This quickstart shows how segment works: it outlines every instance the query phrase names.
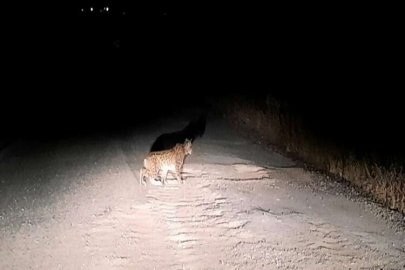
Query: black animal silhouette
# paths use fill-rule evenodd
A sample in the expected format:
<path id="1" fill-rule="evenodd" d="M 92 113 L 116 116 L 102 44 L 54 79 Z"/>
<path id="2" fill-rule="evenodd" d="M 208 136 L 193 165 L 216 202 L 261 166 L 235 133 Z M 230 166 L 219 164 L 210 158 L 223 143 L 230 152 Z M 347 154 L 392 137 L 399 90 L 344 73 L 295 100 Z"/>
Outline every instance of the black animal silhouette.
<path id="1" fill-rule="evenodd" d="M 165 133 L 159 136 L 152 145 L 150 152 L 160 151 L 170 149 L 174 147 L 178 143 L 183 143 L 187 139 L 194 143 L 195 139 L 203 136 L 205 132 L 206 122 L 206 113 L 202 113 L 198 119 L 190 121 L 188 125 L 184 128 L 182 130 L 170 133 Z"/>

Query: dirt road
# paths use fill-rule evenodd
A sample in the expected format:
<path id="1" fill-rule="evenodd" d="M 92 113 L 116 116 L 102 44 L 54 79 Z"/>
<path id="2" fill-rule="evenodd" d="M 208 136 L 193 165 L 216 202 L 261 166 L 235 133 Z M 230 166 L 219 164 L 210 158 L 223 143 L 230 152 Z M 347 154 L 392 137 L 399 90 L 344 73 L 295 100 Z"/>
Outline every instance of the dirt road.
<path id="1" fill-rule="evenodd" d="M 178 185 L 172 180 L 167 187 L 153 185 L 139 186 L 139 169 L 154 139 L 162 133 L 182 129 L 189 119 L 180 114 L 125 133 L 60 140 L 48 143 L 20 142 L 5 149 L 0 156 L 0 269 L 249 269 L 405 269 L 405 236 L 403 231 L 394 231 L 385 220 L 376 216 L 362 204 L 346 199 L 351 191 L 340 187 L 339 191 L 315 189 L 325 183 L 322 178 L 303 171 L 290 160 L 269 151 L 239 136 L 221 120 L 209 119 L 204 137 L 196 140 L 192 153 L 185 162 L 185 184 Z"/>

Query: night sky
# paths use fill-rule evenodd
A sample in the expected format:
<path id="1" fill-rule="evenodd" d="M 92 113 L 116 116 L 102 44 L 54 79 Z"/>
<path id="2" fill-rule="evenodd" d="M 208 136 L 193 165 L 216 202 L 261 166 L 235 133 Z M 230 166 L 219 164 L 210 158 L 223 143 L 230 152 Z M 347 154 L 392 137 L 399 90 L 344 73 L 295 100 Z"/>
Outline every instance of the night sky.
<path id="1" fill-rule="evenodd" d="M 95 123 L 122 121 L 126 122 L 134 116 L 149 113 L 184 104 L 199 103 L 207 93 L 225 93 L 240 92 L 263 98 L 262 92 L 271 92 L 294 104 L 313 118 L 336 123 L 335 128 L 346 123 L 354 127 L 364 126 L 368 132 L 375 123 L 390 128 L 400 126 L 403 114 L 402 101 L 396 81 L 399 71 L 390 62 L 394 57 L 396 42 L 391 29 L 380 23 L 383 17 L 368 11 L 369 7 L 274 4 L 267 6 L 225 5 L 202 3 L 182 3 L 171 1 L 142 4 L 121 1 L 92 3 L 84 1 L 59 4 L 52 6 L 40 5 L 14 10 L 8 46 L 12 56 L 7 64 L 11 82 L 3 93 L 2 115 L 6 115 L 5 125 L 17 133 L 38 126 L 37 130 L 54 124 L 53 117 L 76 124 L 80 127 L 90 120 Z M 391 132 L 399 136 L 396 129 Z"/>

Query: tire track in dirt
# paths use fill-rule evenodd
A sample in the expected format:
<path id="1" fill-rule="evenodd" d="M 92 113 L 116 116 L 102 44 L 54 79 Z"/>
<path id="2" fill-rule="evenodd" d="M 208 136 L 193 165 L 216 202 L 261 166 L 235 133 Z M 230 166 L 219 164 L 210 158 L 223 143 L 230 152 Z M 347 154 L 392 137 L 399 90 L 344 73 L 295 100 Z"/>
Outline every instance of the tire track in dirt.
<path id="1" fill-rule="evenodd" d="M 238 218 L 243 218 L 249 221 L 243 233 L 239 235 L 242 239 L 231 250 L 231 254 L 226 254 L 226 263 L 236 268 L 241 266 L 245 269 L 403 269 L 404 252 L 398 249 L 387 245 L 383 235 L 373 235 L 369 233 L 356 232 L 352 228 L 334 224 L 313 213 L 305 205 L 288 208 L 284 204 L 272 203 L 272 196 L 285 192 L 278 186 L 278 182 L 267 180 L 254 181 L 214 181 L 212 185 L 213 190 L 227 190 L 226 195 L 230 198 L 237 197 L 244 201 L 237 208 L 240 214 Z M 258 197 L 262 196 L 253 190 L 262 190 L 267 199 L 265 202 Z M 266 204 L 270 208 L 263 208 Z"/>
<path id="2" fill-rule="evenodd" d="M 147 196 L 155 217 L 164 222 L 157 225 L 156 229 L 166 231 L 165 243 L 174 253 L 174 257 L 170 258 L 177 263 L 174 265 L 180 269 L 218 269 L 223 261 L 223 255 L 225 251 L 233 246 L 238 241 L 234 238 L 248 221 L 235 221 L 235 212 L 228 206 L 232 203 L 219 193 L 213 193 L 210 188 L 210 184 L 196 178 L 188 180 L 186 185 L 161 187 L 147 190 Z"/>
<path id="3" fill-rule="evenodd" d="M 173 178 L 168 180 L 169 186 L 143 186 L 147 203 L 135 206 L 137 218 L 138 244 L 144 258 L 138 262 L 142 265 L 157 265 L 165 269 L 343 269 L 378 269 L 396 269 L 401 263 L 402 253 L 379 244 L 373 235 L 351 232 L 344 228 L 333 224 L 313 215 L 310 210 L 301 212 L 300 208 L 289 208 L 283 205 L 270 204 L 271 210 L 262 204 L 271 201 L 271 197 L 265 201 L 254 201 L 253 190 L 271 190 L 283 192 L 271 178 L 271 170 L 260 169 L 253 165 L 232 164 L 228 165 L 215 164 L 203 165 L 187 165 L 184 175 L 188 178 L 186 184 L 178 186 Z"/>

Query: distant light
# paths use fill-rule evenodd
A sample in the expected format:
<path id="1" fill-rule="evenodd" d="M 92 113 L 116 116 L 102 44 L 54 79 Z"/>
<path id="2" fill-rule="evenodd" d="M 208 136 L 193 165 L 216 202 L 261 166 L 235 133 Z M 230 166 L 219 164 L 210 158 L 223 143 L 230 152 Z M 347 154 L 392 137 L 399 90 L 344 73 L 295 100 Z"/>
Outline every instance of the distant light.
<path id="1" fill-rule="evenodd" d="M 123 12 L 123 15 L 125 15 L 125 12 Z"/>
<path id="2" fill-rule="evenodd" d="M 164 13 L 165 17 L 167 14 L 168 13 Z"/>
<path id="3" fill-rule="evenodd" d="M 81 12 L 84 12 L 84 9 L 82 7 Z"/>
<path id="4" fill-rule="evenodd" d="M 108 12 L 109 11 L 109 7 L 107 7 L 104 9 Z"/>
<path id="5" fill-rule="evenodd" d="M 91 7 L 90 9 L 91 13 L 93 11 L 93 7 Z"/>

